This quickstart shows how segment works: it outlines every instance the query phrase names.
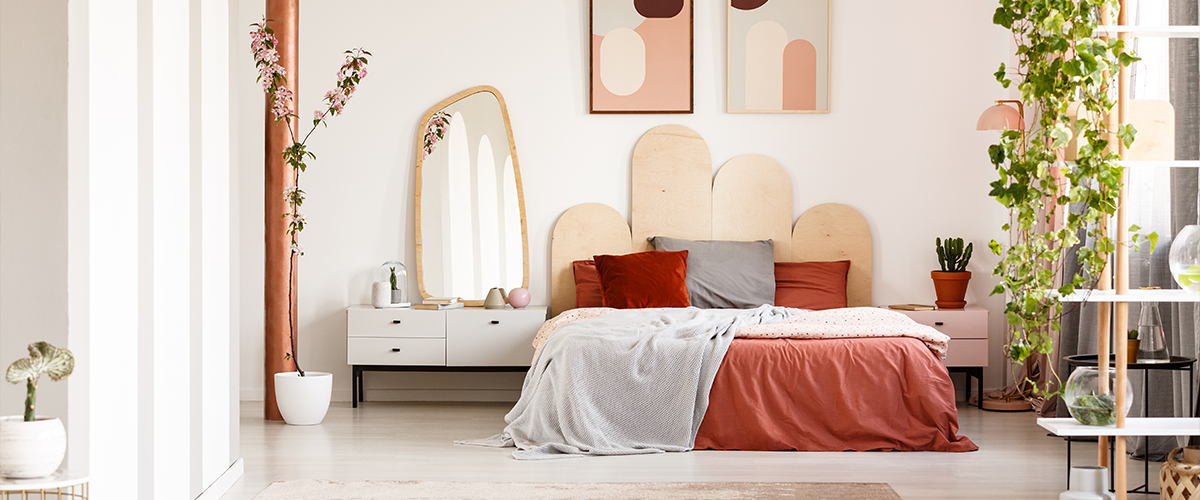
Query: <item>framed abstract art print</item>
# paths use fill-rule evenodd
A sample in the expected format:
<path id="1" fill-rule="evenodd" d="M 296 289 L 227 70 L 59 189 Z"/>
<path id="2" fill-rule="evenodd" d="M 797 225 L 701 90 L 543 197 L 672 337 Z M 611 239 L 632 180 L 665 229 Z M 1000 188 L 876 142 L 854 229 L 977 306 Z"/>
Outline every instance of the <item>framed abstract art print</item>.
<path id="1" fill-rule="evenodd" d="M 828 113 L 830 109 L 830 0 L 728 0 L 727 53 L 727 111 L 731 113 Z"/>
<path id="2" fill-rule="evenodd" d="M 693 0 L 591 0 L 590 33 L 591 54 L 590 75 L 590 113 L 693 113 Z"/>

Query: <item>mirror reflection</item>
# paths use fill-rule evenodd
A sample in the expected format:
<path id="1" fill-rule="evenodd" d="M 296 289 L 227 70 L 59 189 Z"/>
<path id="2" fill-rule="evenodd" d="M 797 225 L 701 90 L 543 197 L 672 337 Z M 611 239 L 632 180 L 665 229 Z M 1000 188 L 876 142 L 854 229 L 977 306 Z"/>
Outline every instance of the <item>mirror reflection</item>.
<path id="1" fill-rule="evenodd" d="M 469 300 L 483 299 L 491 287 L 528 287 L 528 265 L 524 210 L 519 169 L 505 106 L 499 92 L 490 87 L 476 87 L 448 99 L 427 112 L 422 124 L 417 166 L 417 238 L 418 280 L 424 297 L 459 297 Z"/>

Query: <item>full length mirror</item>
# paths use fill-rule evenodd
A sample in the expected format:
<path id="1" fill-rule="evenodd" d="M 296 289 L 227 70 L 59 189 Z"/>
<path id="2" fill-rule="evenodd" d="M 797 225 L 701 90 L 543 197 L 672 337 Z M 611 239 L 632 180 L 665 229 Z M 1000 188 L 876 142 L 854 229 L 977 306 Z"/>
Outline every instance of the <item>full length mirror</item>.
<path id="1" fill-rule="evenodd" d="M 489 86 L 480 86 L 464 91 L 436 105 L 423 117 L 418 135 L 416 182 L 416 248 L 418 283 L 422 297 L 460 297 L 467 300 L 482 300 L 491 287 L 528 288 L 529 274 L 525 213 L 520 172 L 505 103 L 499 91 Z"/>

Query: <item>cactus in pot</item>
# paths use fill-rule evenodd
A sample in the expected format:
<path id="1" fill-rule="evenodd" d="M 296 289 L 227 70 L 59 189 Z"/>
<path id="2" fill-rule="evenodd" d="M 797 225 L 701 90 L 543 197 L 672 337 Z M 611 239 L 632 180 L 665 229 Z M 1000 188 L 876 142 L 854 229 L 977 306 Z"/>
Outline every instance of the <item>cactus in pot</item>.
<path id="1" fill-rule="evenodd" d="M 935 303 L 939 308 L 956 309 L 964 308 L 966 304 L 965 295 L 971 274 L 966 268 L 971 258 L 974 243 L 967 243 L 964 247 L 964 240 L 960 238 L 947 238 L 944 242 L 940 237 L 935 239 L 935 248 L 941 271 L 931 271 L 937 297 Z"/>

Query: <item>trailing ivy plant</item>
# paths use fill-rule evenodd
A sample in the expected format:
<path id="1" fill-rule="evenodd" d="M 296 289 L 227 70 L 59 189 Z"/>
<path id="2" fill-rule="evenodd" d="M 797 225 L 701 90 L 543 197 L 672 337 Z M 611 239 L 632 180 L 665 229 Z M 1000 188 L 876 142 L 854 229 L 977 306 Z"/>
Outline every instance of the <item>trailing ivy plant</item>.
<path id="1" fill-rule="evenodd" d="M 1110 131 L 1105 122 L 1115 103 L 1116 77 L 1119 68 L 1138 60 L 1117 37 L 1104 40 L 1094 37 L 1102 7 L 1115 15 L 1120 7 L 1117 0 L 1001 0 L 992 21 L 1012 31 L 1017 47 L 1018 67 L 1013 70 L 1022 101 L 1035 118 L 1026 131 L 1004 130 L 999 143 L 989 147 L 989 158 L 999 174 L 989 194 L 1010 210 L 1011 222 L 1002 227 L 1011 234 L 1010 244 L 989 243 L 992 253 L 1001 257 L 992 274 L 1003 278 L 991 294 L 1007 293 L 1006 317 L 1011 330 L 1006 355 L 1020 363 L 1036 353 L 1051 354 L 1064 308 L 1058 297 L 1088 286 L 1106 267 L 1106 254 L 1113 252 L 1117 243 L 1102 229 L 1107 217 L 1116 213 L 1123 174 L 1115 144 L 1109 144 L 1113 135 L 1128 147 L 1134 140 L 1135 128 L 1125 123 Z M 1077 248 L 1079 272 L 1064 276 L 1067 254 L 1079 241 L 1078 234 L 1086 234 L 1091 244 Z M 1074 137 L 1079 145 L 1074 163 L 1062 162 L 1063 152 Z M 1009 69 L 1002 63 L 994 77 L 1006 88 L 1010 87 Z M 1027 380 L 1043 397 L 1057 393 L 1049 381 L 1044 388 Z M 1063 220 L 1058 228 L 1053 221 L 1057 209 Z M 1067 109 L 1073 103 L 1085 111 L 1080 113 Z M 1079 209 L 1066 210 L 1070 203 Z"/>

